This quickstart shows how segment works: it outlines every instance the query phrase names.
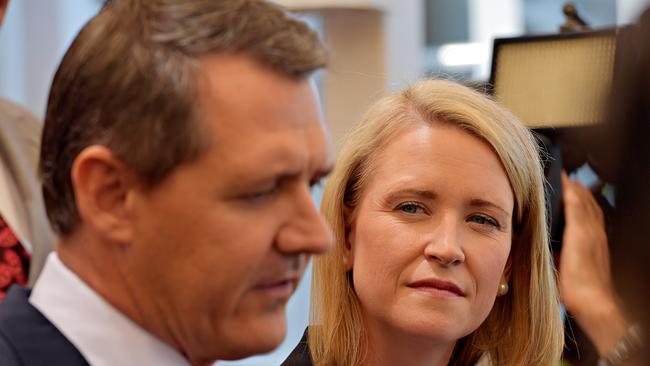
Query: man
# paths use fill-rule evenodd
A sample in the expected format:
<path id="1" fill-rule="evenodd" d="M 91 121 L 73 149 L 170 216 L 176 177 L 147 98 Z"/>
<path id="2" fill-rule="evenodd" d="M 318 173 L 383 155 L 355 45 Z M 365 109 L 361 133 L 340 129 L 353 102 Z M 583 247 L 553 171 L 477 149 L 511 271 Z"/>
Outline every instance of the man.
<path id="1" fill-rule="evenodd" d="M 332 235 L 311 201 L 310 187 L 330 171 L 330 157 L 316 96 L 307 76 L 324 65 L 324 51 L 315 33 L 303 23 L 290 18 L 276 5 L 258 0 L 113 0 L 83 28 L 64 57 L 52 84 L 43 135 L 40 168 L 47 214 L 59 238 L 32 292 L 14 286 L 0 306 L 0 364 L 5 365 L 187 365 L 206 365 L 218 359 L 234 359 L 272 350 L 282 341 L 286 330 L 285 305 L 302 275 L 309 255 L 327 250 Z"/>
<path id="2" fill-rule="evenodd" d="M 26 284 L 28 274 L 31 284 L 36 279 L 48 253 L 53 249 L 54 236 L 47 220 L 41 195 L 40 183 L 36 174 L 37 168 L 42 122 L 23 108 L 0 97 L 0 299 L 4 297 L 4 293 L 12 283 Z M 8 6 L 8 0 L 0 0 L 0 27 Z"/>

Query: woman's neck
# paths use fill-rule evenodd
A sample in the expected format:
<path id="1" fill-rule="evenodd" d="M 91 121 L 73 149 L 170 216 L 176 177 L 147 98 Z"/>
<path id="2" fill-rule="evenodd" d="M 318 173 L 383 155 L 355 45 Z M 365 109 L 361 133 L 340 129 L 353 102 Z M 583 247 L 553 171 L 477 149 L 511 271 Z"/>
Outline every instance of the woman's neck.
<path id="1" fill-rule="evenodd" d="M 365 325 L 368 336 L 368 350 L 364 362 L 364 366 L 400 365 L 425 366 L 447 366 L 450 359 L 454 348 L 455 342 L 436 342 L 427 337 L 407 334 L 396 329 L 377 322 L 368 322 L 367 320 Z"/>

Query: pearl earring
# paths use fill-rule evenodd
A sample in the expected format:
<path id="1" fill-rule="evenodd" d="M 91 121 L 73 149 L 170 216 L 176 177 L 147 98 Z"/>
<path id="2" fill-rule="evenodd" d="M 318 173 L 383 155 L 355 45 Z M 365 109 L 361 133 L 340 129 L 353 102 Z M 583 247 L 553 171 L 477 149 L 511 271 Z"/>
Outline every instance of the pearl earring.
<path id="1" fill-rule="evenodd" d="M 498 289 L 498 295 L 503 296 L 501 295 L 505 295 L 509 290 L 509 287 L 507 283 L 500 283 Z"/>

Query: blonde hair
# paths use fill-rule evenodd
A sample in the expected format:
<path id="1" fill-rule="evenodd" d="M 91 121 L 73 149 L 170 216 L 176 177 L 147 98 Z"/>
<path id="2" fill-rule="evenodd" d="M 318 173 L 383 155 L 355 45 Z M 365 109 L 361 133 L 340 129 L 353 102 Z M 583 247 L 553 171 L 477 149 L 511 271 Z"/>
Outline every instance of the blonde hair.
<path id="1" fill-rule="evenodd" d="M 310 327 L 308 341 L 315 365 L 361 365 L 368 346 L 360 311 L 360 305 L 343 261 L 346 239 L 346 215 L 353 211 L 372 172 L 371 162 L 375 153 L 380 149 L 398 132 L 416 123 L 444 124 L 456 126 L 490 144 L 503 164 L 515 197 L 513 240 L 511 250 L 511 264 L 510 291 L 497 299 L 488 317 L 477 330 L 457 342 L 450 365 L 469 365 L 486 355 L 491 365 L 558 365 L 563 345 L 563 331 L 547 233 L 543 176 L 537 144 L 533 136 L 512 114 L 484 95 L 453 82 L 440 80 L 423 80 L 403 91 L 394 93 L 378 101 L 351 131 L 340 152 L 337 164 L 325 187 L 321 209 L 334 231 L 335 245 L 326 255 L 315 258 L 313 268 L 311 306 L 311 321 L 314 326 Z"/>

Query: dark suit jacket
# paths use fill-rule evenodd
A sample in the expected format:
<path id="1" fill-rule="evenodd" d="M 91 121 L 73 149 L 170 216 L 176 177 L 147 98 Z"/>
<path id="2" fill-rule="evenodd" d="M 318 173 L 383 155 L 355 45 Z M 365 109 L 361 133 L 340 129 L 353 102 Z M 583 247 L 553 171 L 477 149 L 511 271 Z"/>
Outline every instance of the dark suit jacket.
<path id="1" fill-rule="evenodd" d="M 73 366 L 88 366 L 87 362 L 79 352 L 59 331 L 55 326 L 51 323 L 35 308 L 27 301 L 31 290 L 14 284 L 9 290 L 5 299 L 0 304 L 0 366 L 56 366 L 60 365 Z"/>
<path id="2" fill-rule="evenodd" d="M 309 347 L 307 340 L 308 328 L 307 328 L 304 333 L 302 338 L 299 343 L 284 362 L 280 366 L 313 366 L 313 363 Z"/>

